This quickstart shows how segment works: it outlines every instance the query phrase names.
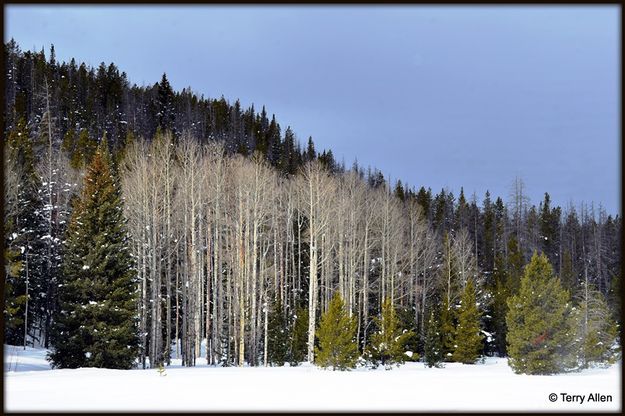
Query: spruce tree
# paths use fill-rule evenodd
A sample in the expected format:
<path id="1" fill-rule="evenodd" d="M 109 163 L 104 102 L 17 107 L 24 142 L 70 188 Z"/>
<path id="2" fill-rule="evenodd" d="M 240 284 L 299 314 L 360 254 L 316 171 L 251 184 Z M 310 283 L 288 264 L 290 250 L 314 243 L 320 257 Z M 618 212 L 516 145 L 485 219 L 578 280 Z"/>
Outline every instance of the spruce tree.
<path id="1" fill-rule="evenodd" d="M 518 293 L 509 298 L 508 303 L 509 310 L 506 319 L 508 330 L 507 336 L 509 360 L 509 364 L 516 373 L 535 374 L 550 374 L 562 372 L 569 367 L 574 332 L 569 293 L 561 287 L 559 279 L 554 275 L 552 267 L 546 256 L 535 252 L 530 262 L 525 268 Z"/>
<path id="2" fill-rule="evenodd" d="M 59 309 L 54 322 L 52 337 L 53 349 L 49 356 L 53 366 L 59 368 L 96 367 L 128 369 L 132 367 L 138 350 L 137 324 L 135 316 L 137 308 L 135 272 L 128 244 L 119 186 L 111 171 L 106 141 L 102 141 L 88 167 L 81 196 L 76 202 L 69 226 L 62 268 L 63 278 L 59 290 Z"/>
<path id="3" fill-rule="evenodd" d="M 394 364 L 402 364 L 405 360 L 405 345 L 415 334 L 411 331 L 406 331 L 402 330 L 396 311 L 392 304 L 391 299 L 387 298 L 383 303 L 382 307 L 381 316 L 374 318 L 374 323 L 378 330 L 371 335 L 369 351 L 370 359 L 375 366 L 381 364 L 390 370 Z"/>
<path id="4" fill-rule="evenodd" d="M 291 365 L 297 365 L 302 362 L 305 361 L 307 353 L 308 321 L 308 308 L 304 307 L 299 307 L 296 311 L 291 338 L 290 359 Z"/>
<path id="5" fill-rule="evenodd" d="M 268 345 L 267 347 L 268 363 L 281 366 L 288 360 L 289 344 L 290 335 L 286 318 L 285 318 L 281 301 L 279 299 L 273 306 L 268 317 Z"/>
<path id="6" fill-rule="evenodd" d="M 442 339 L 439 330 L 439 325 L 435 318 L 434 311 L 433 309 L 427 322 L 424 346 L 424 356 L 425 362 L 428 367 L 440 367 L 443 360 Z"/>
<path id="7" fill-rule="evenodd" d="M 355 367 L 358 359 L 358 348 L 356 339 L 356 321 L 354 317 L 350 317 L 346 309 L 343 300 L 337 292 L 332 299 L 326 312 L 321 315 L 320 323 L 317 332 L 319 342 L 319 346 L 315 348 L 315 363 L 323 368 L 332 367 L 333 370 L 347 370 Z"/>
<path id="8" fill-rule="evenodd" d="M 476 304 L 476 296 L 474 286 L 470 279 L 464 289 L 458 314 L 458 323 L 455 331 L 454 344 L 453 361 L 460 362 L 466 364 L 472 364 L 476 362 L 483 347 L 483 337 L 480 332 L 480 324 L 481 314 Z"/>

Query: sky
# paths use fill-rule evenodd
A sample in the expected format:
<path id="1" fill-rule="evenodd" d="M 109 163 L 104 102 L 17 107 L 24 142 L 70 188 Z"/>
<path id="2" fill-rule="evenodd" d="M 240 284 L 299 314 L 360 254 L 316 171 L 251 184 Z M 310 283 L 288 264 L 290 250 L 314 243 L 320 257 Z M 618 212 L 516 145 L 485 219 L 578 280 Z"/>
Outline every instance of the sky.
<path id="1" fill-rule="evenodd" d="M 83 61 L 96 67 L 101 62 L 114 62 L 134 84 L 149 85 L 159 81 L 164 71 L 175 89 L 190 87 L 197 93 L 212 98 L 223 96 L 233 103 L 238 98 L 244 106 L 266 107 L 284 129 L 290 125 L 302 144 L 312 135 L 318 150 L 331 149 L 338 161 L 380 168 L 386 177 L 417 187 L 427 186 L 436 194 L 445 187 L 457 196 L 462 185 L 468 198 L 475 193 L 479 203 L 486 191 L 507 201 L 516 176 L 524 180 L 531 203 L 538 205 L 548 191 L 553 202 L 564 207 L 582 202 L 600 204 L 611 214 L 620 213 L 620 126 L 620 10 L 618 6 L 217 6 L 93 6 L 5 5 L 5 41 L 13 37 L 23 50 L 55 47 L 57 59 Z"/>

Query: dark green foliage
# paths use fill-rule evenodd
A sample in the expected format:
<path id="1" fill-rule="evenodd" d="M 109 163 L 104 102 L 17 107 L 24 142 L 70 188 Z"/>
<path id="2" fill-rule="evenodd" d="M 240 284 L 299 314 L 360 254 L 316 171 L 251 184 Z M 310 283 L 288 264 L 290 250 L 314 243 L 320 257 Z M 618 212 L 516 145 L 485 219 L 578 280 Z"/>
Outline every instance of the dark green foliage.
<path id="1" fill-rule="evenodd" d="M 564 251 L 561 262 L 562 262 L 561 274 L 560 276 L 562 284 L 564 288 L 570 291 L 574 290 L 577 284 L 576 279 L 575 273 L 573 269 L 574 266 L 572 257 L 570 252 L 568 249 Z"/>
<path id="2" fill-rule="evenodd" d="M 455 212 L 455 226 L 457 229 L 468 228 L 468 210 L 469 210 L 466 198 L 465 197 L 463 187 L 461 187 Z"/>
<path id="3" fill-rule="evenodd" d="M 157 127 L 161 128 L 164 131 L 175 131 L 175 123 L 174 93 L 165 73 L 164 73 L 160 82 L 157 86 L 157 98 L 156 107 L 157 111 L 156 115 Z"/>
<path id="4" fill-rule="evenodd" d="M 396 306 L 395 310 L 399 324 L 398 326 L 411 334 L 407 337 L 404 344 L 404 350 L 413 354 L 410 356 L 405 354 L 405 361 L 419 361 L 420 359 L 418 352 L 422 350 L 422 341 L 417 332 L 417 327 L 415 313 L 414 309 L 409 307 Z"/>
<path id="5" fill-rule="evenodd" d="M 394 190 L 394 194 L 400 201 L 404 202 L 406 198 L 405 192 L 401 180 L 396 181 L 396 185 Z"/>
<path id="6" fill-rule="evenodd" d="M 431 192 L 431 188 L 426 191 L 424 187 L 421 187 L 418 192 L 416 197 L 417 203 L 422 207 L 424 217 L 431 220 L 431 205 L 432 201 Z"/>
<path id="7" fill-rule="evenodd" d="M 296 140 L 293 132 L 289 126 L 285 132 L 283 144 L 278 165 L 280 170 L 284 173 L 290 175 L 296 174 L 297 168 L 300 164 L 300 158 Z"/>
<path id="8" fill-rule="evenodd" d="M 4 317 L 5 321 L 4 341 L 11 344 L 22 344 L 24 340 L 24 321 L 26 314 L 26 301 L 28 296 L 28 332 L 32 334 L 32 329 L 36 321 L 43 318 L 45 314 L 45 296 L 47 285 L 46 260 L 48 254 L 44 243 L 47 232 L 44 210 L 44 204 L 40 194 L 41 182 L 36 172 L 35 158 L 29 131 L 23 118 L 18 121 L 15 128 L 9 132 L 5 148 L 5 172 L 7 185 L 13 189 L 6 189 L 4 196 L 5 209 L 4 230 L 6 265 L 6 275 L 4 289 Z"/>
<path id="9" fill-rule="evenodd" d="M 621 279 L 619 274 L 614 274 L 610 281 L 610 287 L 607 298 L 608 304 L 612 313 L 612 317 L 616 322 L 620 322 L 621 318 L 621 300 L 622 296 L 621 287 Z"/>
<path id="10" fill-rule="evenodd" d="M 268 318 L 268 345 L 267 347 L 268 363 L 281 366 L 288 361 L 289 346 L 290 336 L 288 323 L 286 319 L 281 301 L 278 299 L 271 309 Z"/>
<path id="11" fill-rule="evenodd" d="M 389 370 L 394 365 L 402 364 L 405 360 L 405 345 L 411 338 L 415 336 L 414 332 L 402 329 L 396 311 L 390 299 L 389 297 L 383 302 L 381 316 L 373 319 L 378 331 L 371 334 L 368 352 L 369 357 L 374 366 L 380 364 Z"/>
<path id="12" fill-rule="evenodd" d="M 507 284 L 507 273 L 502 255 L 498 255 L 495 260 L 496 267 L 493 274 L 494 282 L 494 287 L 492 291 L 493 300 L 491 305 L 492 315 L 492 330 L 494 339 L 495 349 L 499 356 L 506 356 L 507 344 L 506 340 L 507 332 L 506 317 L 508 310 L 508 306 L 507 302 L 510 295 L 509 288 Z"/>
<path id="13" fill-rule="evenodd" d="M 466 364 L 472 364 L 476 362 L 483 347 L 483 337 L 480 332 L 480 324 L 481 314 L 476 304 L 476 296 L 474 286 L 470 279 L 466 285 L 461 300 L 461 304 L 457 314 L 458 318 L 458 322 L 455 333 L 454 344 L 453 361 L 460 362 Z"/>
<path id="14" fill-rule="evenodd" d="M 438 331 L 441 337 L 441 344 L 442 356 L 444 361 L 452 361 L 453 353 L 455 349 L 454 344 L 454 339 L 455 327 L 454 325 L 455 311 L 450 308 L 445 298 L 441 305 Z"/>
<path id="15" fill-rule="evenodd" d="M 304 307 L 301 307 L 296 310 L 296 314 L 293 326 L 291 341 L 290 360 L 291 365 L 297 365 L 306 360 L 307 350 L 308 324 L 309 324 L 308 313 L 308 309 Z"/>
<path id="16" fill-rule="evenodd" d="M 534 254 L 530 262 L 526 267 L 522 279 L 519 293 L 509 298 L 508 303 L 509 310 L 506 319 L 508 330 L 507 336 L 509 360 L 509 364 L 516 373 L 535 374 L 550 374 L 562 372 L 572 367 L 571 358 L 574 333 L 574 322 L 571 315 L 570 294 L 561 285 L 559 279 L 554 275 L 552 267 L 545 254 Z"/>
<path id="17" fill-rule="evenodd" d="M 82 193 L 74 208 L 69 227 L 63 262 L 63 277 L 59 293 L 60 309 L 56 316 L 52 337 L 53 351 L 49 354 L 53 366 L 59 368 L 96 367 L 128 369 L 132 367 L 137 354 L 138 344 L 137 327 L 135 317 L 137 307 L 135 273 L 128 245 L 119 187 L 110 170 L 110 161 L 105 140 L 97 151 L 87 170 Z"/>
<path id="18" fill-rule="evenodd" d="M 424 356 L 425 362 L 428 367 L 440 367 L 443 360 L 443 353 L 441 333 L 439 331 L 439 323 L 435 320 L 434 310 L 432 310 L 428 319 L 426 329 L 424 347 Z"/>
<path id="19" fill-rule="evenodd" d="M 332 150 L 327 150 L 329 151 L 324 150 L 319 156 L 318 154 L 318 159 L 319 161 L 322 165 L 328 172 L 335 173 L 337 172 L 337 164 L 334 158 Z"/>
<path id="20" fill-rule="evenodd" d="M 511 294 L 516 294 L 519 290 L 521 278 L 522 279 L 524 262 L 523 255 L 519 247 L 518 242 L 515 237 L 511 237 L 508 242 L 508 253 L 507 272 L 508 280 L 507 285 Z"/>
<path id="21" fill-rule="evenodd" d="M 297 142 L 285 132 L 283 140 L 278 120 L 274 117 L 271 124 L 265 108 L 257 115 L 253 106 L 243 110 L 238 100 L 232 105 L 223 97 L 216 99 L 203 98 L 187 88 L 180 91 L 174 91 L 166 75 L 162 74 L 161 81 L 144 87 L 130 84 L 125 73 L 120 71 L 114 63 L 107 64 L 103 62 L 93 68 L 72 59 L 69 63 L 47 61 L 43 49 L 39 52 L 22 51 L 14 40 L 5 44 L 6 62 L 12 69 L 10 80 L 7 84 L 6 126 L 13 127 L 22 116 L 29 125 L 38 125 L 42 120 L 45 124 L 51 119 L 54 123 L 54 141 L 62 142 L 63 150 L 69 154 L 73 168 L 81 168 L 87 165 L 95 150 L 94 141 L 88 143 L 87 137 L 101 137 L 106 131 L 113 154 L 117 154 L 124 146 L 126 135 L 130 132 L 139 137 L 152 138 L 158 129 L 172 132 L 177 139 L 185 130 L 194 137 L 223 140 L 229 153 L 239 152 L 248 156 L 259 150 L 272 164 L 292 174 L 304 163 L 318 157 L 311 137 L 307 148 L 302 152 Z M 52 118 L 42 115 L 44 79 L 48 80 Z M 326 161 L 335 164 L 331 152 L 326 150 Z M 42 129 L 41 141 L 47 141 L 46 129 Z"/>
<path id="22" fill-rule="evenodd" d="M 5 270 L 4 295 L 4 306 L 3 310 L 4 320 L 4 343 L 15 345 L 22 343 L 23 329 L 25 313 L 24 309 L 26 301 L 25 284 L 20 278 L 20 274 L 24 267 L 19 259 L 20 253 L 18 250 L 6 248 L 4 252 Z"/>
<path id="23" fill-rule="evenodd" d="M 561 211 L 559 207 L 551 208 L 551 203 L 549 194 L 545 192 L 544 200 L 541 204 L 540 208 L 539 229 L 541 245 L 542 250 L 553 264 L 557 264 L 557 250 L 559 243 L 559 232 Z"/>
<path id="24" fill-rule="evenodd" d="M 314 143 L 311 136 L 309 136 L 306 149 L 304 156 L 304 160 L 305 162 L 313 160 L 317 157 L 317 154 L 315 148 Z"/>
<path id="25" fill-rule="evenodd" d="M 319 343 L 318 347 L 315 347 L 315 363 L 324 368 L 330 367 L 334 370 L 347 370 L 355 367 L 358 359 L 358 348 L 356 339 L 356 327 L 357 323 L 355 317 L 350 317 L 342 299 L 337 292 L 330 302 L 327 311 L 322 314 L 317 332 Z"/>
<path id="26" fill-rule="evenodd" d="M 495 237 L 496 225 L 495 212 L 490 198 L 490 194 L 487 190 L 483 203 L 483 220 L 482 218 L 483 228 L 481 265 L 485 271 L 492 271 L 494 267 L 495 249 Z"/>
<path id="27" fill-rule="evenodd" d="M 97 145 L 95 141 L 89 138 L 89 134 L 87 130 L 84 129 L 77 133 L 74 129 L 69 129 L 64 136 L 61 147 L 68 155 L 70 160 L 70 166 L 75 169 L 80 169 L 84 167 L 89 163 L 95 152 Z"/>

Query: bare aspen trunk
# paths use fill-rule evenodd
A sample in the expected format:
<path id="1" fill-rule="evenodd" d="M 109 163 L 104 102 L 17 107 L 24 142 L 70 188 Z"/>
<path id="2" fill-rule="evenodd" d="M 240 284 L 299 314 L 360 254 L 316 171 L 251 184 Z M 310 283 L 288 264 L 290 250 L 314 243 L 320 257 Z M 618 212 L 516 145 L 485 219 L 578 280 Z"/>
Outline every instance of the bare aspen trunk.
<path id="1" fill-rule="evenodd" d="M 207 240 L 206 265 L 206 281 L 205 306 L 206 310 L 205 317 L 205 328 L 206 350 L 206 356 L 207 364 L 211 365 L 211 310 L 210 305 L 211 295 L 211 280 L 212 276 L 211 269 L 211 245 L 212 234 L 210 220 L 207 225 L 206 242 Z"/>
<path id="2" fill-rule="evenodd" d="M 265 290 L 264 309 L 264 355 L 263 353 L 264 359 L 264 366 L 267 367 L 268 365 L 268 309 L 269 307 L 266 292 Z"/>
<path id="3" fill-rule="evenodd" d="M 239 189 L 239 244 L 239 291 L 238 295 L 239 301 L 239 323 L 238 362 L 239 366 L 243 366 L 245 359 L 245 296 L 244 292 L 245 282 L 245 266 L 243 232 L 243 214 L 242 191 Z"/>
<path id="4" fill-rule="evenodd" d="M 363 334 L 363 349 L 366 344 L 367 336 L 368 305 L 369 289 L 369 270 L 370 264 L 368 243 L 369 231 L 368 223 L 366 226 L 365 224 L 364 247 L 363 271 L 362 306 Z"/>

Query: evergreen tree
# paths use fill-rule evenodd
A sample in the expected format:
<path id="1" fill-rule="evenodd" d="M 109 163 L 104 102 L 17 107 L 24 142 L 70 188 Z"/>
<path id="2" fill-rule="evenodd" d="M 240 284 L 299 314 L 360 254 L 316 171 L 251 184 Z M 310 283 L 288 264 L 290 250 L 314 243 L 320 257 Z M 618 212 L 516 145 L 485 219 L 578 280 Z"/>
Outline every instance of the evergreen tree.
<path id="1" fill-rule="evenodd" d="M 614 348 L 618 343 L 618 327 L 615 321 L 612 319 L 610 310 L 603 294 L 599 291 L 591 284 L 584 284 L 580 290 L 578 297 L 580 301 L 580 305 L 578 317 L 578 325 L 579 359 L 580 365 L 584 368 L 592 364 L 597 364 L 601 365 L 612 364 L 618 357 L 618 348 Z"/>
<path id="2" fill-rule="evenodd" d="M 6 343 L 19 344 L 24 343 L 24 322 L 28 313 L 27 331 L 33 336 L 33 327 L 43 318 L 45 307 L 45 299 L 40 295 L 45 292 L 46 278 L 45 270 L 46 252 L 44 242 L 46 235 L 45 219 L 43 212 L 44 206 L 40 193 L 41 181 L 35 170 L 35 158 L 29 131 L 25 120 L 21 118 L 14 129 L 9 132 L 7 139 L 5 169 L 7 188 L 4 195 L 6 213 L 5 218 L 5 250 L 7 265 L 4 291 L 5 301 L 4 309 L 5 327 L 4 338 Z M 28 298 L 28 312 L 26 310 Z"/>
<path id="3" fill-rule="evenodd" d="M 157 114 L 156 112 L 157 127 L 160 127 L 164 131 L 174 131 L 175 123 L 174 93 L 165 73 L 164 73 L 160 82 L 157 86 Z"/>
<path id="4" fill-rule="evenodd" d="M 431 192 L 431 188 L 426 191 L 424 187 L 421 187 L 418 192 L 416 198 L 417 201 L 421 207 L 423 211 L 423 217 L 429 220 L 431 219 L 431 205 L 432 201 Z"/>
<path id="5" fill-rule="evenodd" d="M 290 361 L 291 365 L 297 365 L 302 362 L 305 361 L 307 353 L 308 321 L 308 308 L 304 307 L 299 307 L 296 311 L 291 340 L 290 357 Z"/>
<path id="6" fill-rule="evenodd" d="M 383 303 L 381 313 L 381 317 L 374 318 L 374 324 L 379 330 L 371 335 L 369 353 L 372 363 L 376 366 L 380 363 L 388 369 L 392 368 L 393 364 L 402 364 L 405 360 L 405 345 L 415 334 L 411 331 L 406 331 L 402 329 L 395 309 L 392 304 L 391 299 L 387 298 Z"/>
<path id="7" fill-rule="evenodd" d="M 296 143 L 295 136 L 293 132 L 289 126 L 285 132 L 283 146 L 278 165 L 280 170 L 284 173 L 290 175 L 294 175 L 296 172 L 297 161 L 296 154 Z"/>
<path id="8" fill-rule="evenodd" d="M 406 200 L 406 193 L 402 184 L 401 180 L 397 180 L 395 188 L 394 190 L 394 194 L 397 198 L 403 202 Z"/>
<path id="9" fill-rule="evenodd" d="M 424 346 L 424 356 L 425 362 L 428 367 L 440 367 L 443 360 L 443 353 L 441 333 L 439 331 L 439 325 L 435 318 L 434 311 L 433 309 L 427 322 Z"/>
<path id="10" fill-rule="evenodd" d="M 466 364 L 472 364 L 476 362 L 483 347 L 483 337 L 480 332 L 480 324 L 481 314 L 476 304 L 476 296 L 474 286 L 470 279 L 466 285 L 462 296 L 461 303 L 458 313 L 458 322 L 455 333 L 453 357 L 454 361 Z"/>
<path id="11" fill-rule="evenodd" d="M 572 257 L 570 251 L 567 249 L 565 249 L 561 259 L 562 265 L 561 273 L 560 277 L 564 288 L 570 291 L 574 290 L 577 284 L 574 269 L 574 265 Z"/>
<path id="12" fill-rule="evenodd" d="M 290 338 L 288 323 L 285 317 L 281 301 L 279 299 L 273 306 L 268 317 L 268 345 L 267 347 L 268 363 L 281 366 L 288 361 L 289 340 Z"/>
<path id="13" fill-rule="evenodd" d="M 63 279 L 59 289 L 60 307 L 54 322 L 52 337 L 53 350 L 49 356 L 53 366 L 59 368 L 96 367 L 128 369 L 132 367 L 138 350 L 137 324 L 135 316 L 137 308 L 135 272 L 128 244 L 119 186 L 110 169 L 110 159 L 105 139 L 98 148 L 85 176 L 83 192 L 76 202 L 69 226 L 63 263 Z"/>
<path id="14" fill-rule="evenodd" d="M 282 152 L 281 131 L 280 125 L 276 122 L 275 115 L 273 115 L 267 133 L 267 142 L 266 157 L 269 161 L 272 166 L 278 167 Z"/>
<path id="15" fill-rule="evenodd" d="M 458 199 L 456 211 L 455 225 L 457 229 L 467 228 L 468 224 L 468 212 L 469 210 L 466 198 L 465 197 L 463 187 L 461 187 L 460 193 Z"/>
<path id="16" fill-rule="evenodd" d="M 356 327 L 357 323 L 355 317 L 350 317 L 346 309 L 343 300 L 337 292 L 334 296 L 329 304 L 328 309 L 321 317 L 319 327 L 317 331 L 319 346 L 315 348 L 315 363 L 324 368 L 330 367 L 334 370 L 338 369 L 343 370 L 354 368 L 356 365 L 358 357 L 358 348 L 356 339 Z"/>
<path id="17" fill-rule="evenodd" d="M 523 275 L 523 269 L 524 259 L 516 238 L 513 235 L 508 242 L 508 251 L 507 274 L 508 279 L 507 286 L 511 294 L 516 294 L 518 291 L 520 286 L 520 282 Z"/>
<path id="18" fill-rule="evenodd" d="M 559 232 L 561 211 L 560 207 L 552 208 L 549 194 L 545 193 L 543 202 L 541 202 L 539 218 L 539 231 L 542 251 L 546 254 L 549 260 L 555 264 L 559 259 L 557 258 L 559 242 Z"/>
<path id="19" fill-rule="evenodd" d="M 491 305 L 492 317 L 492 325 L 491 329 L 494 336 L 494 346 L 499 356 L 505 356 L 507 348 L 506 339 L 507 332 L 506 317 L 508 310 L 508 306 L 507 302 L 510 295 L 510 289 L 507 284 L 508 280 L 504 259 L 502 254 L 498 254 L 495 259 L 495 269 L 493 273 L 494 282 L 495 282 L 492 294 L 493 300 Z"/>
<path id="20" fill-rule="evenodd" d="M 311 136 L 309 136 L 307 144 L 307 147 L 304 156 L 304 162 L 306 162 L 314 160 L 317 156 L 313 140 Z"/>
<path id="21" fill-rule="evenodd" d="M 561 287 L 559 279 L 555 277 L 552 267 L 545 255 L 534 253 L 530 262 L 525 268 L 519 293 L 509 298 L 508 303 L 509 310 L 506 319 L 508 330 L 507 336 L 509 360 L 509 364 L 516 373 L 535 374 L 550 374 L 562 372 L 571 366 L 570 359 L 574 332 L 569 293 Z"/>
<path id="22" fill-rule="evenodd" d="M 618 324 L 621 319 L 621 301 L 622 293 L 620 289 L 621 287 L 621 282 L 620 273 L 613 275 L 610 282 L 610 288 L 608 292 L 607 300 L 609 305 L 612 312 L 612 317 Z"/>
<path id="23" fill-rule="evenodd" d="M 442 356 L 444 361 L 452 361 L 453 352 L 455 348 L 454 345 L 454 335 L 455 331 L 454 320 L 454 310 L 451 309 L 445 298 L 444 297 L 440 310 L 440 315 L 438 332 L 440 333 L 441 339 Z"/>
<path id="24" fill-rule="evenodd" d="M 407 361 L 419 361 L 420 357 L 418 351 L 422 351 L 422 341 L 417 332 L 417 326 L 415 312 L 412 306 L 396 306 L 395 311 L 398 322 L 398 327 L 410 335 L 406 337 L 404 344 L 405 357 L 403 358 Z"/>
<path id="25" fill-rule="evenodd" d="M 494 265 L 495 251 L 494 253 L 495 241 L 495 230 L 496 226 L 495 221 L 495 212 L 490 198 L 490 194 L 487 190 L 483 203 L 483 221 L 482 253 L 480 265 L 487 271 L 492 271 Z"/>

